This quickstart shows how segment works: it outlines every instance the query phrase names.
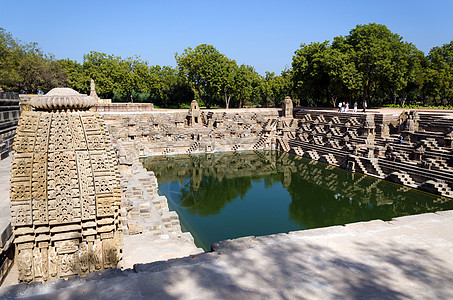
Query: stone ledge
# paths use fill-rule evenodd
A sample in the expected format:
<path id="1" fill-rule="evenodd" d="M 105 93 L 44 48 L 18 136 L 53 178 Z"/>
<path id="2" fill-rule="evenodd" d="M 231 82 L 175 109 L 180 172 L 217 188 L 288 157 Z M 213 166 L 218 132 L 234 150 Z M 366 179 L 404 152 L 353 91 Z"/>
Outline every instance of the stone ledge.
<path id="1" fill-rule="evenodd" d="M 316 244 L 324 244 L 324 240 L 328 241 L 326 248 L 320 252 L 318 257 L 310 256 L 306 260 L 316 259 L 317 263 L 312 266 L 316 268 L 327 256 L 346 255 L 351 247 L 366 247 L 358 249 L 367 250 L 369 244 L 371 253 L 376 250 L 371 248 L 384 245 L 391 245 L 398 254 L 401 246 L 409 247 L 419 239 L 411 235 L 412 229 L 398 222 L 410 223 L 415 227 L 422 227 L 426 233 L 433 229 L 433 234 L 440 232 L 436 229 L 443 224 L 438 222 L 431 222 L 438 227 L 423 228 L 426 221 L 439 220 L 453 222 L 453 211 L 433 213 L 398 218 L 385 222 L 378 220 L 348 224 L 344 226 L 337 226 L 258 237 L 253 236 L 223 241 L 213 244 L 213 251 L 191 256 L 146 264 L 136 264 L 133 269 L 122 270 L 118 269 L 105 270 L 89 274 L 85 277 L 74 276 L 66 280 L 60 279 L 44 283 L 21 284 L 9 287 L 0 288 L 0 296 L 4 299 L 29 298 L 40 295 L 44 299 L 52 299 L 59 295 L 80 297 L 80 290 L 89 287 L 93 298 L 106 294 L 101 288 L 114 287 L 120 290 L 138 282 L 148 282 L 162 277 L 162 283 L 167 286 L 172 284 L 168 276 L 171 272 L 181 274 L 187 271 L 197 274 L 198 278 L 211 287 L 228 285 L 232 290 L 243 290 L 243 287 L 229 281 L 223 274 L 244 268 L 248 270 L 248 274 L 257 274 L 261 264 L 266 264 L 259 256 L 266 253 L 284 253 L 291 258 L 291 253 L 287 254 L 287 249 L 305 249 L 314 253 L 318 252 Z M 165 295 L 164 286 L 155 285 L 151 290 L 139 284 L 140 291 L 134 290 L 134 295 L 138 295 L 156 298 Z M 379 267 L 379 259 L 378 253 L 357 257 L 359 266 L 366 263 L 361 259 L 374 260 L 365 262 L 374 268 Z M 354 268 L 343 261 L 346 257 L 338 257 L 332 261 L 324 262 L 341 268 L 345 267 Z M 231 265 L 230 259 L 241 261 L 251 260 L 253 256 L 256 266 L 237 264 Z M 216 278 L 201 274 L 209 269 L 211 273 L 214 269 L 219 272 Z M 374 296 L 385 295 L 386 290 L 374 289 Z M 350 236 L 351 231 L 362 233 L 351 245 L 351 241 L 357 238 Z M 382 228 L 396 230 L 397 236 L 391 232 L 387 233 L 377 230 Z M 311 276 L 310 270 L 306 270 L 306 279 L 310 282 L 314 280 Z M 403 237 L 403 243 L 397 243 L 391 242 L 399 236 Z M 284 265 L 295 263 L 280 260 L 289 258 L 279 258 L 279 263 Z M 373 239 L 372 235 L 366 234 L 371 230 L 376 232 L 377 240 Z M 187 293 L 198 293 L 187 286 Z M 269 283 L 274 285 L 273 289 L 279 290 L 284 287 Z M 329 252 L 325 249 L 337 249 L 335 253 Z M 362 269 L 355 270 L 362 273 L 369 269 Z M 421 240 L 421 249 L 427 245 Z M 434 248 L 431 255 L 440 252 Z M 319 277 L 319 273 L 313 273 L 314 278 Z M 329 290 L 321 293 L 335 294 Z M 421 287 L 416 285 L 415 290 L 420 291 Z M 259 273 L 264 277 L 272 275 Z M 311 239 L 319 236 L 323 239 Z M 448 258 L 450 254 L 442 252 Z M 376 241 L 372 246 L 369 241 Z M 257 296 L 256 289 L 252 294 Z M 347 239 L 341 238 L 342 233 Z M 277 283 L 282 280 L 275 278 Z M 410 230 L 405 233 L 400 230 Z M 442 292 L 448 294 L 449 290 Z M 389 238 L 386 242 L 383 238 Z"/>

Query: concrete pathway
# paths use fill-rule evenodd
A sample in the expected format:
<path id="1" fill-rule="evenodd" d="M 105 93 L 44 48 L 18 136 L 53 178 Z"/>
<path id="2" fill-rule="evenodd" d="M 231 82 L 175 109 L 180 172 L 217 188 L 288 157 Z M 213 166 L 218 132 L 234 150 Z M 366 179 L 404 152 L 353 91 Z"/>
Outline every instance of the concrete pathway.
<path id="1" fill-rule="evenodd" d="M 199 299 L 453 299 L 453 211 L 442 212 L 397 218 L 389 222 L 374 221 L 260 237 L 249 237 L 221 242 L 213 246 L 215 251 L 173 260 L 148 264 L 136 264 L 134 268 L 123 271 L 116 269 L 93 273 L 84 278 L 73 277 L 66 281 L 58 280 L 44 284 L 20 285 L 0 289 L 0 298 L 7 299 Z"/>

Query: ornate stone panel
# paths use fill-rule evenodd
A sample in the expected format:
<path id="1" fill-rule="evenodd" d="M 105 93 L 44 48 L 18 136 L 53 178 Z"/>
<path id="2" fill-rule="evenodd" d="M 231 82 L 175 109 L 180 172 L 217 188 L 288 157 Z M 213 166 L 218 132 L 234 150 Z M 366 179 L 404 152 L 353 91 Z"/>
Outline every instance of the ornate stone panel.
<path id="1" fill-rule="evenodd" d="M 59 152 L 49 153 L 48 166 L 49 179 L 48 180 L 48 192 L 49 214 L 49 220 L 51 223 L 72 222 L 77 222 L 80 218 L 80 201 L 78 198 L 79 190 L 77 186 L 77 173 L 75 159 L 75 153 L 67 151 L 65 152 Z"/>
<path id="2" fill-rule="evenodd" d="M 43 224 L 48 224 L 48 214 L 47 191 L 47 153 L 35 153 L 34 158 L 33 164 L 32 181 L 32 197 L 33 219 L 33 223 L 38 225 Z"/>
<path id="3" fill-rule="evenodd" d="M 87 151 L 76 151 L 78 174 L 78 178 L 80 193 L 80 199 L 82 215 L 82 220 L 94 219 L 96 215 L 96 205 L 94 193 L 93 176 L 92 170 L 90 162 L 90 156 Z"/>
<path id="4" fill-rule="evenodd" d="M 74 113 L 69 115 L 68 114 L 69 120 L 69 122 L 71 129 L 73 140 L 74 149 L 77 150 L 86 150 L 87 146 L 85 134 L 80 118 L 79 114 Z"/>
<path id="5" fill-rule="evenodd" d="M 119 227 L 120 195 L 119 183 L 116 176 L 111 143 L 104 129 L 103 120 L 95 113 L 83 111 L 95 103 L 89 97 L 81 95 L 70 89 L 54 89 L 44 96 L 34 99 L 30 105 L 36 110 L 23 112 L 19 123 L 13 148 L 16 152 L 12 163 L 11 194 L 11 214 L 16 246 L 16 257 L 21 281 L 28 282 L 36 280 L 45 281 L 77 274 L 83 275 L 89 272 L 117 266 L 121 245 L 121 228 Z"/>
<path id="6" fill-rule="evenodd" d="M 32 215 L 30 201 L 15 201 L 11 208 L 12 221 L 12 225 L 17 227 L 19 226 L 23 226 L 32 225 Z"/>
<path id="7" fill-rule="evenodd" d="M 53 113 L 50 131 L 49 152 L 62 151 L 68 151 L 73 150 L 72 138 L 72 134 L 68 122 L 68 117 L 66 113 L 61 112 Z"/>

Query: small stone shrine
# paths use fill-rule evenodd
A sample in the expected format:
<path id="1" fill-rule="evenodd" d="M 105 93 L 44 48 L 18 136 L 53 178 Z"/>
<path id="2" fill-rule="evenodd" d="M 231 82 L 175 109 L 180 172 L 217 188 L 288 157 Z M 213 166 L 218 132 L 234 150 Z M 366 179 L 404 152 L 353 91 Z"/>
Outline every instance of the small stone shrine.
<path id="1" fill-rule="evenodd" d="M 187 121 L 189 126 L 197 126 L 202 124 L 201 121 L 201 111 L 199 107 L 198 102 L 195 100 L 194 99 L 191 103 L 188 115 L 187 116 Z"/>
<path id="2" fill-rule="evenodd" d="M 120 207 L 121 199 L 116 162 L 109 137 L 104 127 L 104 122 L 98 114 L 87 110 L 97 102 L 94 98 L 80 94 L 70 88 L 57 88 L 44 95 L 30 101 L 31 111 L 24 111 L 20 118 L 13 147 L 14 151 L 11 173 L 11 213 L 16 249 L 16 261 L 19 271 L 19 277 L 22 282 L 43 281 L 75 275 L 83 275 L 93 271 L 117 267 L 121 256 L 122 240 L 120 221 Z"/>

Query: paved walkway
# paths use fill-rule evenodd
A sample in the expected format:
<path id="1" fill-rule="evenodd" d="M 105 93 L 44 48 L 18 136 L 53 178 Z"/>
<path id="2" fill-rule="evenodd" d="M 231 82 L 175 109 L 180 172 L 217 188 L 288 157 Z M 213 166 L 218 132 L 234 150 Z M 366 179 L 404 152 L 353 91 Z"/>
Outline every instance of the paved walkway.
<path id="1" fill-rule="evenodd" d="M 5 299 L 199 299 L 453 299 L 453 211 L 397 218 L 389 222 L 374 221 L 260 237 L 249 237 L 216 243 L 214 252 L 161 262 L 135 265 L 133 270 L 109 270 L 90 274 L 84 278 L 74 277 L 67 281 L 58 280 L 44 284 L 22 285 L 0 289 L 0 298 Z"/>
<path id="2" fill-rule="evenodd" d="M 10 176 L 11 160 L 12 162 L 11 155 L 0 162 L 0 248 L 3 248 L 7 243 L 12 233 L 11 225 L 10 208 L 10 200 L 9 196 L 10 188 Z"/>

